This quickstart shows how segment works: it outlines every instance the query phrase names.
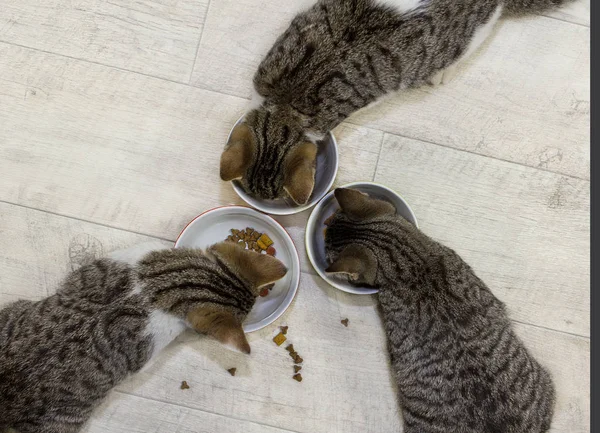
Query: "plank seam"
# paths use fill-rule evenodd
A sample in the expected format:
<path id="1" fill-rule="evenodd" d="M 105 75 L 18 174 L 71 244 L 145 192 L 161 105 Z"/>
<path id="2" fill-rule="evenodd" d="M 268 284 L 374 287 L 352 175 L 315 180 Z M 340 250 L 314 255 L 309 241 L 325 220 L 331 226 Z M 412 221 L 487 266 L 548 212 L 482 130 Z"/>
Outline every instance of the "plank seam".
<path id="1" fill-rule="evenodd" d="M 382 131 L 381 130 L 382 134 L 382 138 L 381 138 L 379 150 L 377 160 L 375 166 L 374 172 L 372 177 L 372 181 L 375 182 L 376 177 L 378 168 L 379 168 L 379 164 L 381 156 L 383 149 L 383 145 L 385 141 L 385 138 L 387 133 Z"/>
<path id="2" fill-rule="evenodd" d="M 202 25 L 202 30 L 200 34 L 196 48 L 195 55 L 192 66 L 188 81 L 188 85 L 191 85 L 191 83 L 193 76 L 198 56 L 199 49 L 202 41 L 206 26 L 206 22 L 208 18 L 208 16 L 210 12 L 210 7 L 213 1 L 209 0 L 208 0 L 208 4 L 206 10 L 205 16 Z"/>
<path id="3" fill-rule="evenodd" d="M 133 393 L 125 391 L 118 390 L 114 390 L 115 393 L 117 393 L 134 397 L 147 400 L 161 403 L 166 404 L 171 406 L 180 407 L 199 412 L 205 413 L 224 418 L 236 420 L 237 421 L 246 422 L 258 425 L 276 429 L 286 432 L 293 433 L 302 433 L 302 432 L 259 422 L 247 419 L 230 416 L 225 415 L 203 409 L 181 404 L 171 402 L 161 399 L 154 398 L 143 396 Z"/>

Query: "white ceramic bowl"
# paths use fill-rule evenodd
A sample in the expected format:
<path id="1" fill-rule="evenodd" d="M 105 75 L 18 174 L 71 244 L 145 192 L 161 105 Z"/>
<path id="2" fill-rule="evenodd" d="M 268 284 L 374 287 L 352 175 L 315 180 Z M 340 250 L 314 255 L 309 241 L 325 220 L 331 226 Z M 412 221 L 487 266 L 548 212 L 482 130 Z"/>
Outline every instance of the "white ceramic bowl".
<path id="1" fill-rule="evenodd" d="M 289 270 L 283 279 L 277 281 L 268 296 L 257 298 L 256 303 L 243 324 L 244 332 L 250 332 L 258 330 L 270 324 L 280 317 L 290 305 L 296 293 L 299 284 L 300 268 L 298 253 L 292 240 L 284 228 L 272 218 L 257 211 L 244 206 L 224 206 L 207 211 L 193 219 L 183 230 L 175 243 L 175 247 L 200 248 L 204 249 L 216 243 L 224 241 L 231 233 L 231 229 L 243 229 L 251 227 L 262 233 L 267 233 L 274 243 L 276 250 L 276 256 Z"/>
<path id="2" fill-rule="evenodd" d="M 338 148 L 336 140 L 331 131 L 324 139 L 318 143 L 318 151 L 317 155 L 315 185 L 313 192 L 308 202 L 303 205 L 299 205 L 294 202 L 289 197 L 272 200 L 265 200 L 253 197 L 246 192 L 239 181 L 233 181 L 232 185 L 236 193 L 247 203 L 251 206 L 265 213 L 276 215 L 286 215 L 298 213 L 310 208 L 316 204 L 330 189 L 335 181 L 338 169 Z M 234 127 L 244 120 L 242 116 L 236 123 Z"/>
<path id="3" fill-rule="evenodd" d="M 379 291 L 371 287 L 361 287 L 353 285 L 343 279 L 329 275 L 325 271 L 329 265 L 326 258 L 324 236 L 325 220 L 333 214 L 339 207 L 334 195 L 334 191 L 330 191 L 319 203 L 311 213 L 305 231 L 306 248 L 309 259 L 313 267 L 322 278 L 333 287 L 348 293 L 370 295 Z M 342 188 L 352 188 L 368 194 L 373 197 L 385 199 L 391 202 L 396 208 L 399 214 L 418 227 L 417 219 L 407 202 L 396 192 L 382 185 L 370 182 L 355 182 L 343 186 Z"/>

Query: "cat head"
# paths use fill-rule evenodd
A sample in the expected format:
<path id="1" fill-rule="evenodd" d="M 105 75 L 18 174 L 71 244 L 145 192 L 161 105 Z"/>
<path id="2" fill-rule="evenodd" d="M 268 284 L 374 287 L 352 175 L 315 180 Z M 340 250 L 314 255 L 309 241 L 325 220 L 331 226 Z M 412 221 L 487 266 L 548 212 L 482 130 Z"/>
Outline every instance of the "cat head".
<path id="1" fill-rule="evenodd" d="M 389 202 L 373 198 L 357 190 L 344 188 L 337 188 L 334 193 L 340 207 L 338 211 L 326 221 L 325 244 L 326 254 L 330 264 L 325 272 L 347 277 L 350 282 L 357 285 L 375 286 L 377 282 L 378 259 L 375 250 L 381 241 L 374 236 L 379 226 L 387 218 L 396 214 L 396 208 Z"/>
<path id="2" fill-rule="evenodd" d="M 197 332 L 211 336 L 221 342 L 243 353 L 250 353 L 250 348 L 241 324 L 253 306 L 261 288 L 282 278 L 287 272 L 286 267 L 277 259 L 269 255 L 246 250 L 234 243 L 222 242 L 209 247 L 206 252 L 198 249 L 177 249 L 156 251 L 145 257 L 138 265 L 138 273 L 148 292 L 152 306 L 183 319 Z"/>
<path id="3" fill-rule="evenodd" d="M 246 281 L 247 281 L 254 297 L 258 297 L 262 287 L 271 284 L 284 277 L 287 273 L 287 269 L 283 263 L 271 255 L 258 253 L 254 251 L 244 249 L 234 242 L 222 242 L 213 245 L 208 248 L 208 252 L 221 260 L 224 264 L 232 273 Z"/>
<path id="4" fill-rule="evenodd" d="M 307 203 L 314 189 L 317 145 L 306 138 L 300 121 L 296 115 L 283 106 L 263 106 L 248 113 L 243 122 L 234 127 L 229 140 L 221 157 L 220 166 L 220 175 L 222 180 L 227 181 L 238 180 L 247 192 L 257 198 L 264 199 L 274 199 L 288 196 L 299 205 Z"/>

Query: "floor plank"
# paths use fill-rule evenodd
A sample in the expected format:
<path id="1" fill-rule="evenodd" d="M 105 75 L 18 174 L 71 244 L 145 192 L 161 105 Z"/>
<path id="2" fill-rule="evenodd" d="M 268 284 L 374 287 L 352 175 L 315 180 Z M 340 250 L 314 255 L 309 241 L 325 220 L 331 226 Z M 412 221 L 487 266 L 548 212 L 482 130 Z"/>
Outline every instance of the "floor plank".
<path id="1" fill-rule="evenodd" d="M 423 231 L 458 251 L 490 287 L 508 306 L 514 319 L 525 322 L 586 336 L 589 336 L 589 182 L 409 139 L 388 135 L 385 139 L 375 180 L 397 190 L 411 204 Z"/>
<path id="2" fill-rule="evenodd" d="M 8 45 L 0 44 L 0 94 L 7 103 L 0 105 L 0 122 L 4 126 L 0 132 L 0 199 L 168 239 L 174 239 L 187 222 L 206 209 L 230 203 L 242 203 L 229 184 L 221 181 L 218 174 L 219 158 L 230 128 L 248 105 L 245 100 L 123 71 Z M 372 179 L 383 134 L 378 131 L 347 125 L 335 130 L 340 146 L 341 158 L 338 182 L 348 182 L 354 179 Z"/>
<path id="3" fill-rule="evenodd" d="M 551 17 L 578 24 L 590 27 L 590 0 L 577 0 L 569 2 L 564 6 L 556 10 L 544 15 Z"/>
<path id="4" fill-rule="evenodd" d="M 250 98 L 252 79 L 260 61 L 270 48 L 278 36 L 288 27 L 290 22 L 299 11 L 306 9 L 316 2 L 315 0 L 286 0 L 286 7 L 281 7 L 281 2 L 277 0 L 218 0 L 213 2 L 207 15 L 202 39 L 199 46 L 196 64 L 192 76 L 191 83 L 199 87 Z"/>
<path id="5" fill-rule="evenodd" d="M 0 41 L 7 42 L 140 72 L 188 83 L 209 0 L 154 1 L 150 0 L 87 0 L 54 0 L 42 3 L 34 0 L 5 0 L 0 3 Z"/>
<path id="6" fill-rule="evenodd" d="M 589 28 L 549 18 L 537 16 L 503 21 L 495 34 L 479 53 L 464 65 L 453 82 L 434 88 L 428 87 L 399 94 L 372 108 L 349 118 L 351 123 L 440 144 L 583 178 L 589 178 Z M 295 14 L 296 8 L 281 8 L 277 0 L 251 0 L 222 0 L 211 5 L 192 80 L 194 85 L 244 97 L 250 97 L 252 77 L 261 59 Z M 232 30 L 243 28 L 243 32 Z"/>
<path id="7" fill-rule="evenodd" d="M 238 420 L 183 407 L 137 397 L 120 393 L 112 393 L 105 403 L 95 412 L 92 418 L 82 433 L 129 433 L 152 432 L 187 433 L 237 433 L 241 432 L 252 433 L 285 433 L 289 431 L 260 424 Z"/>
<path id="8" fill-rule="evenodd" d="M 35 210 L 0 202 L 0 244 L 2 248 L 0 255 L 0 306 L 21 298 L 36 300 L 55 292 L 57 288 L 68 272 L 77 268 L 93 257 L 102 257 L 111 251 L 149 240 L 148 237 Z"/>

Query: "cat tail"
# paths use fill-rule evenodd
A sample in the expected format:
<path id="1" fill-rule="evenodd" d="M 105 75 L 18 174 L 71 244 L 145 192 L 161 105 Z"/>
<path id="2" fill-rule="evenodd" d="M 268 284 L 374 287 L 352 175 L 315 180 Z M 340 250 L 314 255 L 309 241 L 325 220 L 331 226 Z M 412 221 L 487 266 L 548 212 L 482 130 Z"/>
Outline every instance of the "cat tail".
<path id="1" fill-rule="evenodd" d="M 504 0 L 504 15 L 518 15 L 533 14 L 555 9 L 574 0 Z"/>

